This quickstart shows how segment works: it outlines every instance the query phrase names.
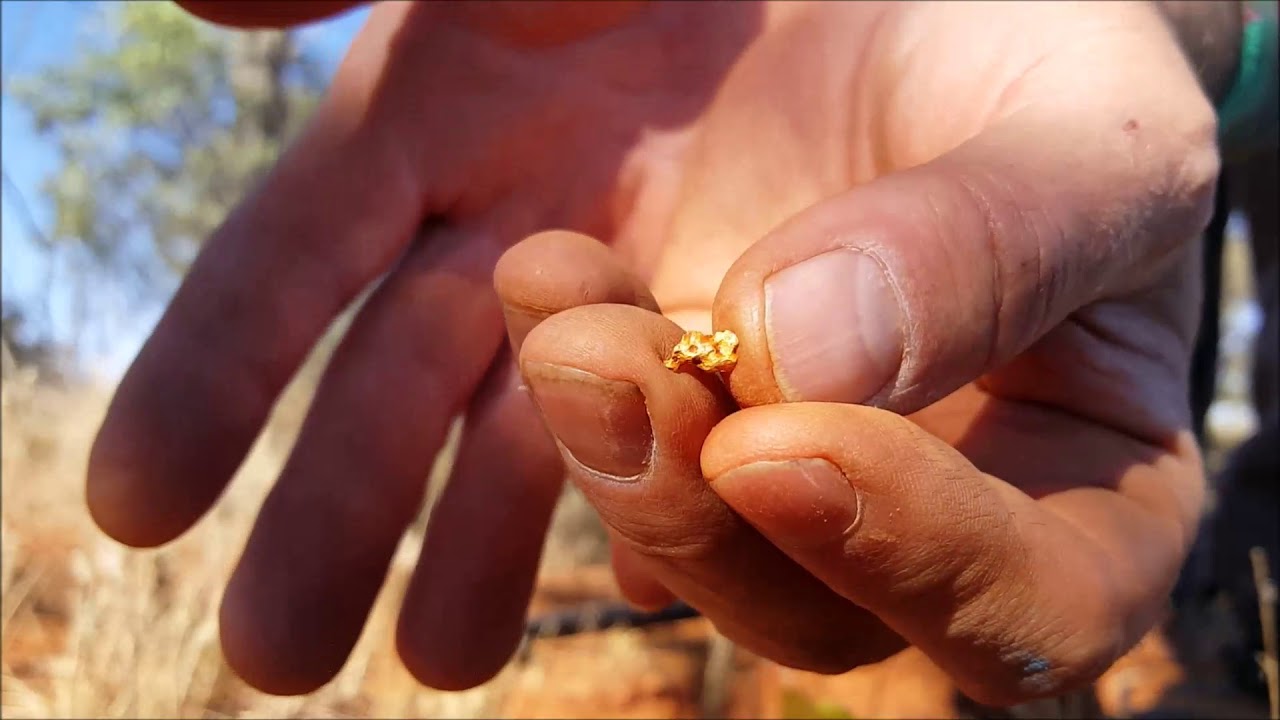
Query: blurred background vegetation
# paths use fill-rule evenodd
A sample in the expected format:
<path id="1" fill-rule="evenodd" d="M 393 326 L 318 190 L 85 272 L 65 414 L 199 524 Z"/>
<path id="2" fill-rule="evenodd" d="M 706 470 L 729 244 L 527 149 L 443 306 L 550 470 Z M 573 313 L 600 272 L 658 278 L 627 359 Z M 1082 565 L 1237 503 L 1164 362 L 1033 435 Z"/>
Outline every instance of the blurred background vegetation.
<path id="1" fill-rule="evenodd" d="M 115 382 L 206 237 L 266 170 L 313 110 L 364 11 L 294 32 L 228 32 L 197 21 L 167 2 L 27 3 L 3 3 L 4 214 L 2 532 L 3 685 L 0 709 L 6 717 L 391 717 L 576 716 L 688 717 L 701 713 L 710 633 L 696 623 L 677 630 L 629 631 L 550 642 L 488 685 L 466 693 L 434 693 L 420 688 L 397 663 L 392 636 L 396 605 L 420 543 L 421 522 L 405 541 L 365 635 L 338 679 L 309 698 L 272 698 L 250 691 L 226 671 L 217 648 L 216 611 L 221 589 L 264 493 L 279 468 L 325 358 L 345 323 L 340 319 L 291 386 L 224 502 L 184 538 L 156 552 L 129 553 L 95 532 L 82 508 L 82 481 L 87 450 Z M 924 658 L 907 655 L 880 669 L 831 681 L 734 667 L 775 699 L 735 700 L 741 713 L 818 717 L 955 714 L 951 694 Z M 1242 440 L 1254 427 L 1248 400 L 1248 347 L 1258 319 L 1242 228 L 1232 226 L 1227 251 L 1223 383 L 1209 423 L 1218 451 Z M 581 498 L 568 492 L 558 513 L 544 561 L 545 584 L 534 605 L 612 596 L 601 529 Z M 1133 714 L 1153 688 L 1165 690 L 1187 675 L 1158 637 L 1098 687 L 1093 713 Z M 447 453 L 435 471 L 437 481 L 447 469 Z"/>
<path id="2" fill-rule="evenodd" d="M 15 358 L 40 360 L 51 371 L 84 370 L 85 353 L 76 353 L 85 342 L 108 342 L 119 330 L 103 312 L 106 300 L 117 317 L 156 307 L 173 289 L 203 240 L 272 160 L 313 109 L 327 81 L 329 68 L 313 48 L 301 45 L 292 32 L 224 32 L 193 19 L 168 3 L 56 4 L 6 2 L 4 100 L 31 130 L 17 142 L 42 145 L 57 158 L 57 166 L 31 192 L 4 167 L 5 212 L 14 216 L 25 239 L 42 262 L 5 260 L 26 270 L 42 264 L 45 277 L 34 296 L 18 300 L 5 293 L 3 336 Z M 24 50 L 49 56 L 36 72 L 13 73 Z M 47 315 L 49 305 L 58 301 L 65 307 L 55 327 Z M 6 157 L 19 157 L 28 148 L 14 147 L 6 132 Z M 73 26 L 51 33 L 50 23 L 69 23 Z M 44 310 L 43 327 L 33 320 Z"/>

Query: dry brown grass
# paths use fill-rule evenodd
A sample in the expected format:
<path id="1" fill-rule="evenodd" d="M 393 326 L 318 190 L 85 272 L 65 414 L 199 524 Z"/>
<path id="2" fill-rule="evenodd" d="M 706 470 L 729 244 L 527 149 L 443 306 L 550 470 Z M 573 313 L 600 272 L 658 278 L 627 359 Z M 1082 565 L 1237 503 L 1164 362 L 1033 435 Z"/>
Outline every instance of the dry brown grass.
<path id="1" fill-rule="evenodd" d="M 130 552 L 97 531 L 83 504 L 83 478 L 90 443 L 106 409 L 110 390 L 92 387 L 58 388 L 38 381 L 33 371 L 6 362 L 0 419 L 3 497 L 0 618 L 3 622 L 0 715 L 17 718 L 84 717 L 372 717 L 463 718 L 515 713 L 528 716 L 606 713 L 615 716 L 679 716 L 700 669 L 689 663 L 686 649 L 654 646 L 638 632 L 556 641 L 534 650 L 532 662 L 512 665 L 487 685 L 462 693 L 436 692 L 421 686 L 401 667 L 393 642 L 396 611 L 421 543 L 422 521 L 405 537 L 364 633 L 343 671 L 327 686 L 304 698 L 277 698 L 254 691 L 229 672 L 222 659 L 217 632 L 217 604 L 258 507 L 280 467 L 307 404 L 309 371 L 286 393 L 268 427 L 220 503 L 191 532 L 160 550 Z M 567 492 L 556 512 L 542 564 L 543 576 L 587 599 L 617 593 L 602 563 L 607 556 L 603 529 L 580 495 Z M 447 447 L 430 480 L 437 493 L 449 467 Z M 588 676 L 609 676 L 596 684 Z"/>
<path id="2" fill-rule="evenodd" d="M 1274 580 L 1269 576 L 1266 549 L 1261 547 L 1253 547 L 1250 552 L 1250 558 L 1258 600 L 1261 627 L 1263 639 L 1263 649 L 1257 659 L 1263 673 L 1268 690 L 1269 717 L 1273 720 L 1280 720 L 1280 661 L 1278 657 L 1276 608 L 1277 596 L 1277 588 Z"/>
<path id="3" fill-rule="evenodd" d="M 106 408 L 107 391 L 93 388 L 58 389 L 39 384 L 28 370 L 6 376 L 3 388 L 3 513 L 3 694 L 0 706 L 5 717 L 358 717 L 480 717 L 494 712 L 490 704 L 505 679 L 468 693 L 437 693 L 423 689 L 398 665 L 391 640 L 396 608 L 421 536 L 406 537 L 372 618 L 349 663 L 333 682 L 308 698 L 275 698 L 252 691 L 226 670 L 220 654 L 216 623 L 219 596 L 260 502 L 282 460 L 289 430 L 278 426 L 258 443 L 223 502 L 190 533 L 162 550 L 130 553 L 96 531 L 81 502 L 85 461 L 91 438 Z"/>

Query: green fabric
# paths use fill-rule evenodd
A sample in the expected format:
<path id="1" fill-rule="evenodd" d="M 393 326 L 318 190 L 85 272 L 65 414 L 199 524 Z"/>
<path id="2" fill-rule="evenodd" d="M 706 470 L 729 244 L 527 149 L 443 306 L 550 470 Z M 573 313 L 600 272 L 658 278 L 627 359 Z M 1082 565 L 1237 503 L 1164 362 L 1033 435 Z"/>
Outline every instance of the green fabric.
<path id="1" fill-rule="evenodd" d="M 1218 108 L 1220 144 L 1227 154 L 1247 153 L 1262 149 L 1273 149 L 1280 146 L 1280 38 L 1280 29 L 1277 25 L 1276 2 L 1250 2 L 1250 7 L 1257 14 L 1244 28 L 1241 46 L 1240 62 L 1233 85 Z"/>

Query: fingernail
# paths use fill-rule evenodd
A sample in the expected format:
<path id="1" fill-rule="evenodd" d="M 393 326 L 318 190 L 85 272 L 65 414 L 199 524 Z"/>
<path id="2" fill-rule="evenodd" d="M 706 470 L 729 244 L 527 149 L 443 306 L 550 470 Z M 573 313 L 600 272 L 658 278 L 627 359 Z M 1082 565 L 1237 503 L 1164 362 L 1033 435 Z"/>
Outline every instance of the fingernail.
<path id="1" fill-rule="evenodd" d="M 652 430 L 644 397 L 636 385 L 629 382 L 604 379 L 594 374 L 574 368 L 545 363 L 525 363 L 524 373 L 535 400 L 550 430 L 578 463 L 598 472 L 623 478 L 633 478 L 641 474 L 648 464 L 653 442 Z"/>
<path id="2" fill-rule="evenodd" d="M 522 308 L 518 308 L 504 304 L 503 309 L 504 319 L 508 334 L 508 339 L 512 349 L 517 356 L 524 339 L 536 326 L 546 319 L 547 314 L 539 314 Z"/>
<path id="3" fill-rule="evenodd" d="M 803 458 L 780 461 L 761 461 L 738 467 L 712 480 L 713 488 L 727 504 L 776 544 L 799 548 L 817 547 L 845 537 L 858 520 L 860 511 L 860 496 L 837 466 L 824 459 Z"/>
<path id="4" fill-rule="evenodd" d="M 842 248 L 813 257 L 772 275 L 765 283 L 765 325 L 776 378 L 783 395 L 790 400 L 860 403 L 872 397 L 896 376 L 903 353 L 902 315 L 895 292 L 878 261 L 864 252 Z"/>

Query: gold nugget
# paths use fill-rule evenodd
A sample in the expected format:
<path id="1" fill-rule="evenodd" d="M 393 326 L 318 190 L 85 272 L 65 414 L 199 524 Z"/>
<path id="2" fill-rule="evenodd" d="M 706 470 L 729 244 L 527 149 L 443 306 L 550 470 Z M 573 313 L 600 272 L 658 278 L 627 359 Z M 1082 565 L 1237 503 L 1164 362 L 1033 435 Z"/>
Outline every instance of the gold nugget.
<path id="1" fill-rule="evenodd" d="M 707 372 L 728 372 L 736 365 L 738 338 L 732 331 L 724 330 L 710 335 L 697 331 L 686 332 L 675 346 L 670 355 L 663 363 L 670 370 L 678 370 L 687 363 L 693 362 L 700 369 Z"/>

